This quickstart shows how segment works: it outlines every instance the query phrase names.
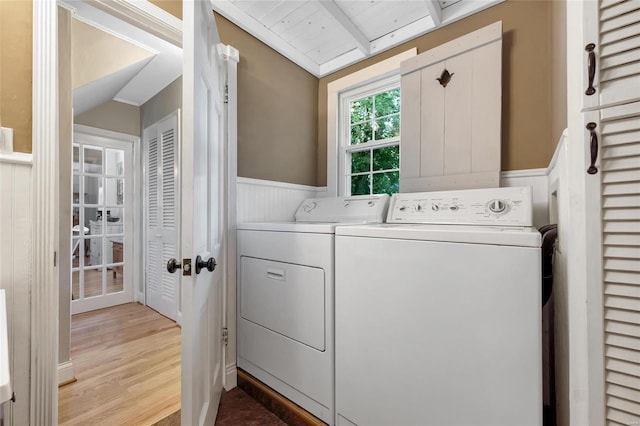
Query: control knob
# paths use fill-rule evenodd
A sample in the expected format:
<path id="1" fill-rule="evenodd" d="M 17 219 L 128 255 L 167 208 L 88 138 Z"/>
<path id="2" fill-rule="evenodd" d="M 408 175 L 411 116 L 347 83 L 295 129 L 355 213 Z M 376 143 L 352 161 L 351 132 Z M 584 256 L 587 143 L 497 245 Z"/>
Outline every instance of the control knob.
<path id="1" fill-rule="evenodd" d="M 493 199 L 495 200 L 490 201 L 488 207 L 491 212 L 496 213 L 500 213 L 504 212 L 507 207 L 507 203 L 503 200 L 497 199 Z"/>

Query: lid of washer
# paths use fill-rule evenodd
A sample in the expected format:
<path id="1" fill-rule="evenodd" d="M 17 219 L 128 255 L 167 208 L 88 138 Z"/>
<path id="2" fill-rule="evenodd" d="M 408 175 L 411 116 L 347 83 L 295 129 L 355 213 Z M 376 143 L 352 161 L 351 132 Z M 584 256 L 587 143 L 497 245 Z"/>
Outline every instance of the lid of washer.
<path id="1" fill-rule="evenodd" d="M 295 216 L 295 222 L 332 223 L 380 223 L 384 222 L 386 216 L 389 203 L 389 196 L 385 194 L 381 195 L 368 195 L 341 197 L 311 198 L 303 201 L 297 210 Z"/>

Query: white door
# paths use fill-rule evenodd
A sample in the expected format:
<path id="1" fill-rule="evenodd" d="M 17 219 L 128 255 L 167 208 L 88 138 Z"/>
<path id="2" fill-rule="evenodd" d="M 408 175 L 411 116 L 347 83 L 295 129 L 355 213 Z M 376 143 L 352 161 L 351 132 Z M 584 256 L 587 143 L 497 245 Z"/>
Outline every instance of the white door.
<path id="1" fill-rule="evenodd" d="M 179 257 L 178 249 L 179 241 L 180 209 L 178 203 L 180 199 L 179 186 L 179 160 L 178 149 L 180 145 L 179 112 L 177 111 L 169 116 L 145 129 L 143 135 L 145 150 L 146 180 L 145 188 L 146 196 L 146 250 L 145 254 L 146 300 L 147 305 L 176 322 L 180 322 L 179 311 L 179 276 L 168 272 L 166 266 L 166 259 Z"/>
<path id="2" fill-rule="evenodd" d="M 133 216 L 130 207 L 133 201 L 133 158 L 131 141 L 87 133 L 75 130 L 73 146 L 72 213 L 73 218 L 71 251 L 72 263 L 72 294 L 71 313 L 75 314 L 103 308 L 133 301 L 132 271 L 131 266 Z"/>
<path id="3" fill-rule="evenodd" d="M 222 156 L 223 66 L 217 54 L 218 36 L 210 0 L 183 1 L 183 133 L 181 151 L 181 236 L 180 252 L 183 258 L 181 276 L 182 308 L 182 425 L 214 425 L 222 387 L 222 328 L 224 259 L 220 259 L 224 229 L 223 224 L 222 187 L 224 169 Z M 213 271 L 199 268 L 196 261 L 199 256 L 205 262 L 217 259 L 219 266 Z"/>

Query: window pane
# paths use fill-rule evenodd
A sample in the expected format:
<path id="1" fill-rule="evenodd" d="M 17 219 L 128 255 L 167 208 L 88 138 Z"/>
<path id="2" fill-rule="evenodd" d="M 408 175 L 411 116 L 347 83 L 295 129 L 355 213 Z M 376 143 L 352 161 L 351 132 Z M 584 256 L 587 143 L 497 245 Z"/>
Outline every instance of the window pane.
<path id="1" fill-rule="evenodd" d="M 354 173 L 365 172 L 370 171 L 370 150 L 366 150 L 368 151 L 354 152 L 351 155 L 351 172 Z"/>
<path id="2" fill-rule="evenodd" d="M 372 127 L 371 123 L 361 123 L 363 124 L 355 125 L 351 126 L 351 138 L 350 145 L 364 143 L 372 140 Z"/>
<path id="3" fill-rule="evenodd" d="M 105 178 L 106 192 L 106 197 L 105 204 L 108 206 L 119 205 L 123 205 L 124 193 L 124 179 L 118 178 Z"/>
<path id="4" fill-rule="evenodd" d="M 84 271 L 84 298 L 98 296 L 103 294 L 102 287 L 103 274 L 104 268 L 98 269 L 92 269 Z"/>
<path id="5" fill-rule="evenodd" d="M 103 192 L 102 185 L 102 177 L 84 176 L 84 204 L 102 204 L 102 196 Z"/>
<path id="6" fill-rule="evenodd" d="M 124 173 L 124 150 L 106 149 L 106 175 L 113 175 L 122 176 Z"/>
<path id="7" fill-rule="evenodd" d="M 374 98 L 370 97 L 354 101 L 350 103 L 350 123 L 353 124 L 368 120 L 370 119 L 372 114 L 373 108 L 373 99 Z"/>
<path id="8" fill-rule="evenodd" d="M 380 119 L 376 120 L 375 127 L 375 139 L 380 140 L 384 139 L 398 136 L 400 132 L 400 119 L 399 115 L 393 115 Z"/>
<path id="9" fill-rule="evenodd" d="M 359 175 L 351 177 L 351 195 L 366 195 L 370 194 L 370 182 L 371 174 L 365 175 Z"/>
<path id="10" fill-rule="evenodd" d="M 375 116 L 380 117 L 400 112 L 400 89 L 398 88 L 385 92 L 381 93 L 375 96 Z"/>
<path id="11" fill-rule="evenodd" d="M 73 171 L 75 172 L 79 172 L 80 170 L 79 150 L 79 146 L 75 145 L 73 147 Z"/>
<path id="12" fill-rule="evenodd" d="M 102 168 L 103 160 L 102 156 L 103 152 L 102 149 L 91 148 L 86 146 L 84 149 L 84 173 L 92 173 L 101 174 L 103 169 Z"/>
<path id="13" fill-rule="evenodd" d="M 394 172 L 373 174 L 373 193 L 377 194 L 381 194 L 386 193 L 390 195 L 399 191 L 399 172 Z"/>
<path id="14" fill-rule="evenodd" d="M 399 146 L 395 145 L 377 149 L 373 150 L 373 171 L 395 169 L 399 168 Z"/>

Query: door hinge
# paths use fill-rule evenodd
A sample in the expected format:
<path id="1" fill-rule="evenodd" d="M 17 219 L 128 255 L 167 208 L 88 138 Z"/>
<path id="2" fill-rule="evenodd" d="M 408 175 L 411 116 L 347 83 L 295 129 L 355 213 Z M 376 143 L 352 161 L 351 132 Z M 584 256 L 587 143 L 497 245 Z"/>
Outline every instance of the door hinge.
<path id="1" fill-rule="evenodd" d="M 227 104 L 229 100 L 229 89 L 228 84 L 225 84 L 224 89 L 224 103 Z"/>
<path id="2" fill-rule="evenodd" d="M 222 339 L 223 343 L 225 346 L 228 345 L 228 328 L 224 327 L 223 329 L 222 327 Z"/>

